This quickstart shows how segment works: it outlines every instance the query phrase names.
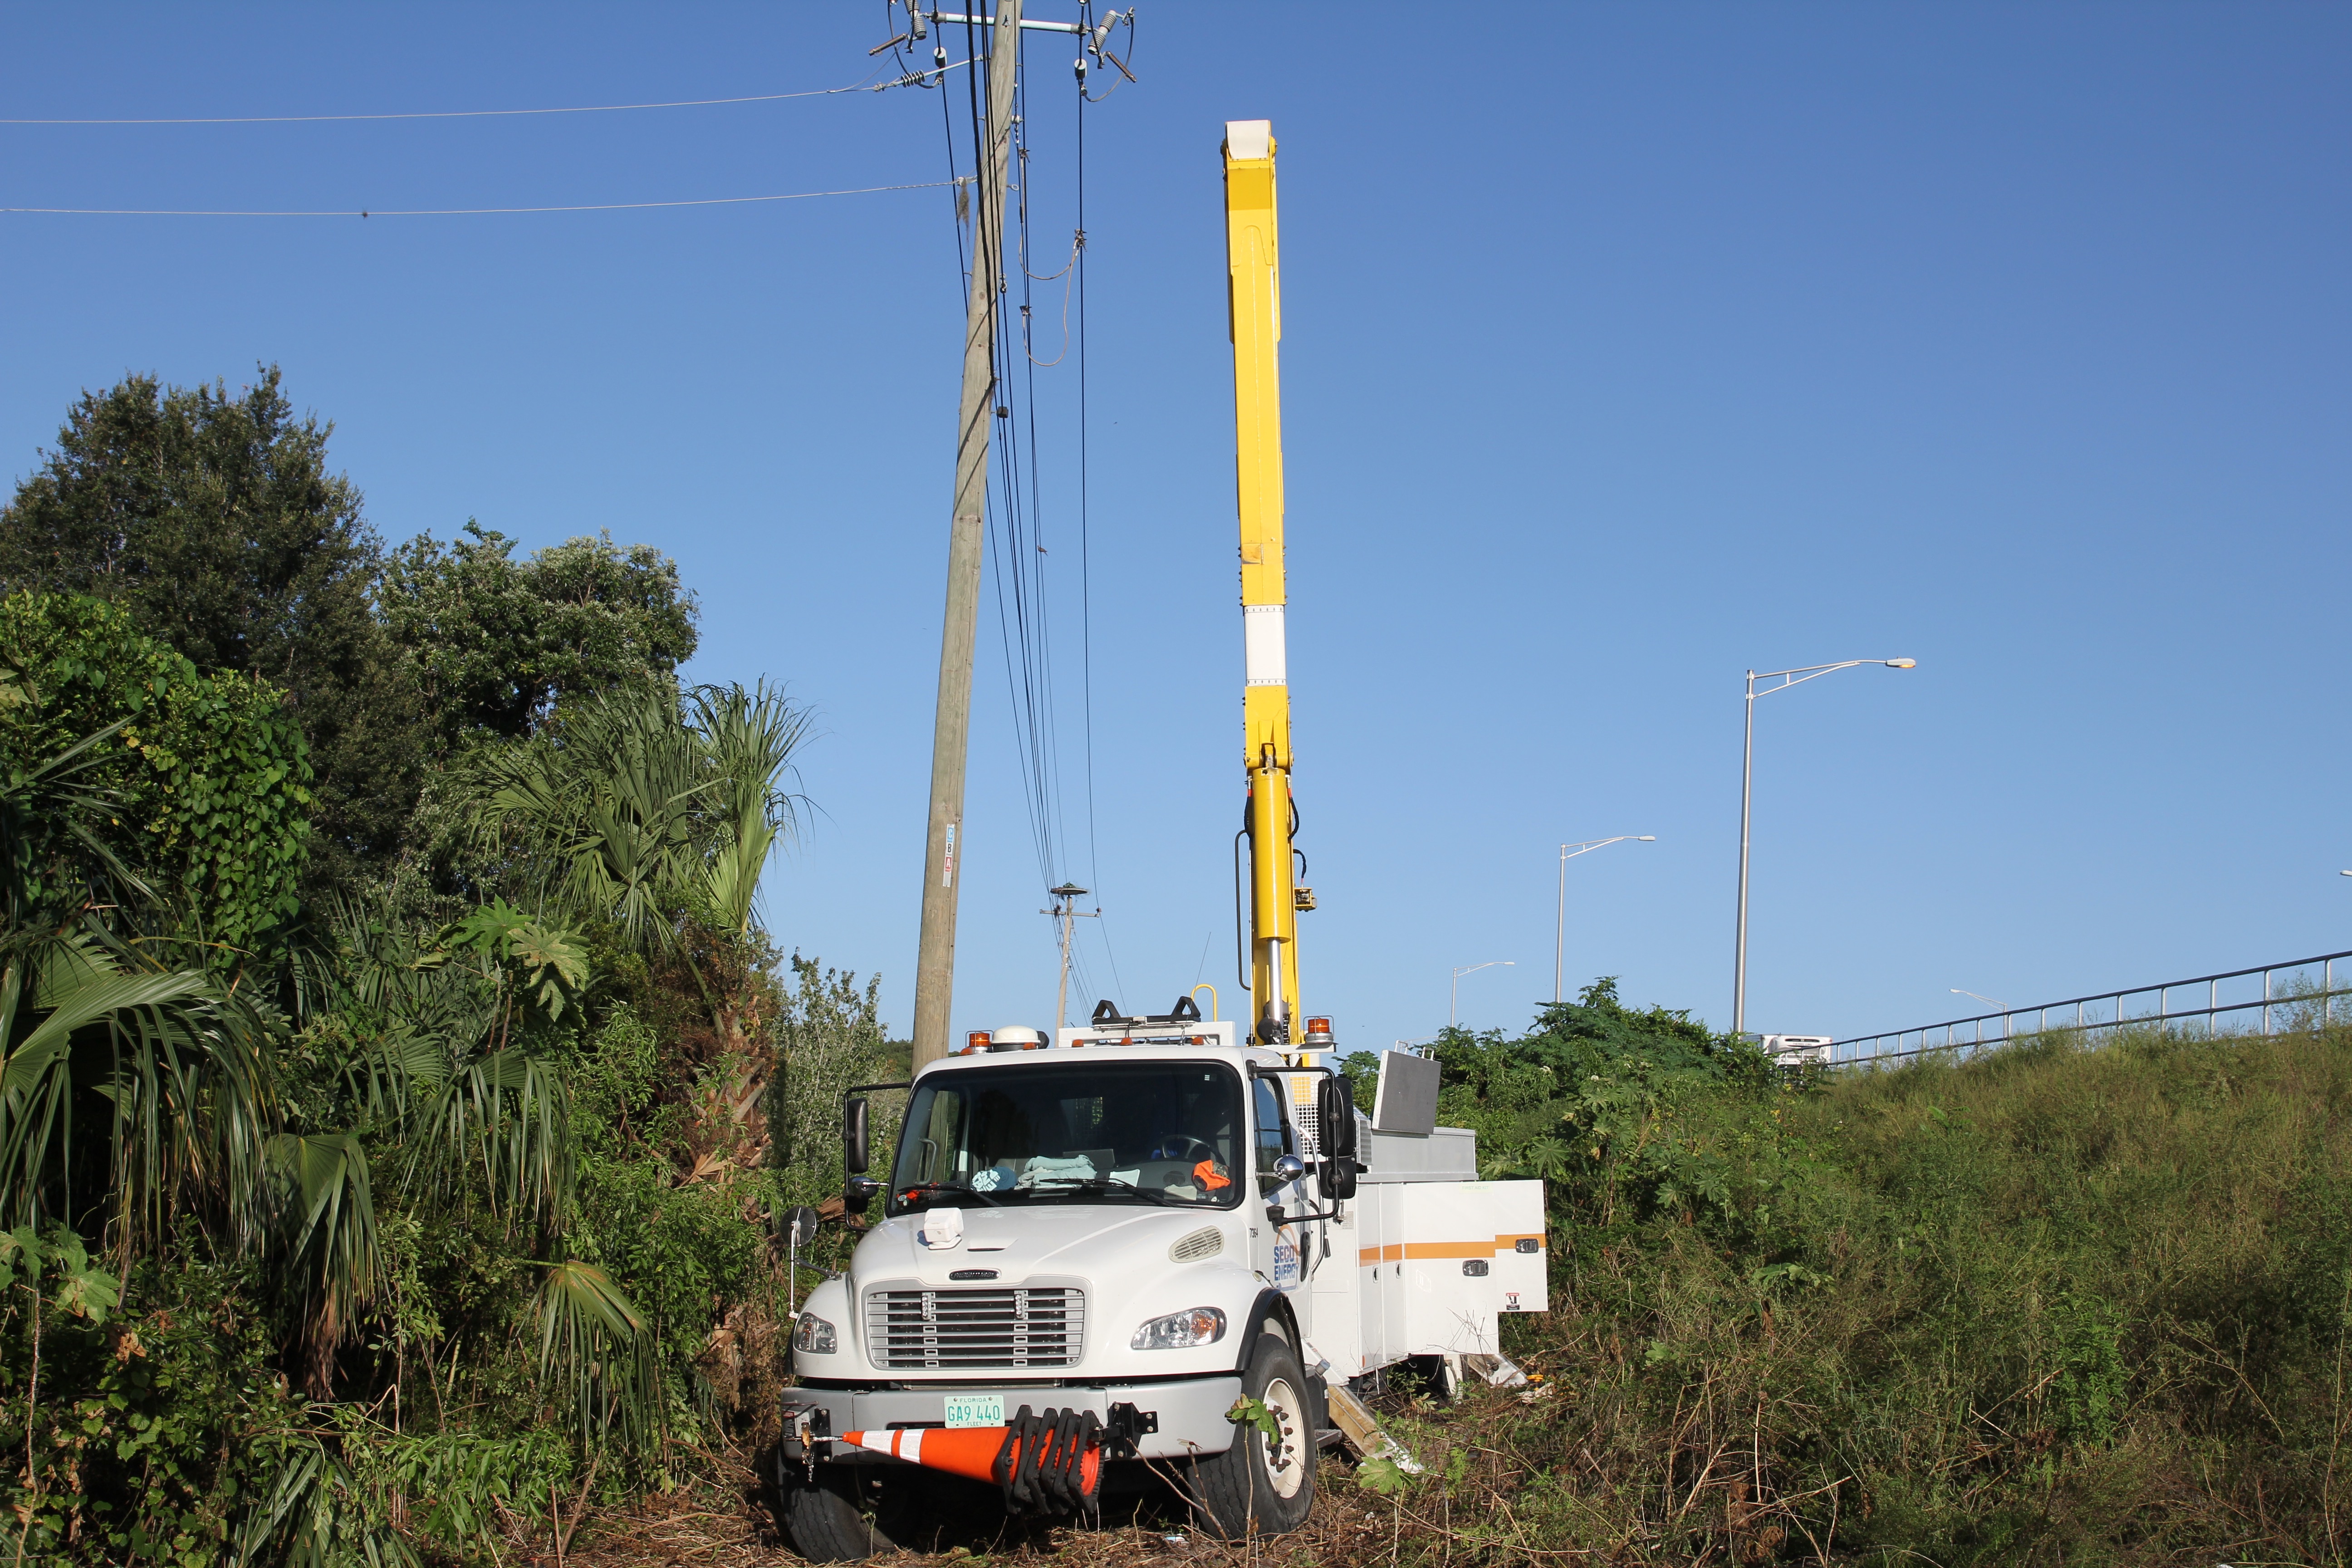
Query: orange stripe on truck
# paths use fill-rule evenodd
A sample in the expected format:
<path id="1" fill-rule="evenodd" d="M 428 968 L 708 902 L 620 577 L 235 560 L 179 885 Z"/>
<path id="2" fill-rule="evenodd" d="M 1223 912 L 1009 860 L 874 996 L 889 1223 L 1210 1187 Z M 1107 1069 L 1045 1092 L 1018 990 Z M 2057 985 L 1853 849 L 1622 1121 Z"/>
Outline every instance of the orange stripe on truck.
<path id="1" fill-rule="evenodd" d="M 1544 1248 L 1546 1238 L 1541 1233 L 1497 1236 L 1490 1242 L 1471 1241 L 1412 1243 L 1360 1248 L 1360 1267 L 1370 1267 L 1381 1263 L 1420 1258 L 1474 1258 L 1515 1252 L 1520 1240 L 1536 1241 L 1539 1252 Z"/>

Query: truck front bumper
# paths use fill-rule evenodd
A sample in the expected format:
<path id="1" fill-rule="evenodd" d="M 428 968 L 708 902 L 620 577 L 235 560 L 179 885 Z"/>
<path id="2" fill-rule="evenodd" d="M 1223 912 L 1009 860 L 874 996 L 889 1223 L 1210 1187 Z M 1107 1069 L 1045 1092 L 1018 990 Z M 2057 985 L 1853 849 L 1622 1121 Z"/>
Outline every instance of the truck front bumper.
<path id="1" fill-rule="evenodd" d="M 999 1394 L 1008 1420 L 1024 1405 L 1041 1415 L 1045 1409 L 1090 1411 L 1108 1425 L 1112 1405 L 1133 1405 L 1140 1414 L 1156 1416 L 1157 1429 L 1138 1438 L 1137 1458 L 1166 1458 L 1222 1453 L 1232 1446 L 1236 1429 L 1226 1415 L 1242 1394 L 1241 1378 L 1229 1375 L 1139 1384 L 1068 1386 L 1000 1386 L 984 1384 L 869 1389 L 793 1387 L 782 1392 L 786 1459 L 796 1464 L 806 1460 L 796 1434 L 811 1426 L 833 1434 L 942 1426 L 946 1394 Z M 815 1459 L 851 1462 L 895 1463 L 884 1457 L 817 1442 Z"/>

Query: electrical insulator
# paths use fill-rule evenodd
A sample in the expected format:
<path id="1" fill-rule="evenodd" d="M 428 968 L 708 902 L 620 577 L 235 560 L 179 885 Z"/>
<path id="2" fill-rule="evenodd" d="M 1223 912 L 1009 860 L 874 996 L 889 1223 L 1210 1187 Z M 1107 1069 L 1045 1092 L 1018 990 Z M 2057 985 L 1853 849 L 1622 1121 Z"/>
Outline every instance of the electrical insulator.
<path id="1" fill-rule="evenodd" d="M 910 33 L 913 40 L 920 42 L 927 35 L 927 22 L 919 0 L 908 0 L 908 8 L 910 16 Z"/>
<path id="2" fill-rule="evenodd" d="M 1078 87 L 1083 92 L 1086 83 L 1087 68 L 1086 60 L 1082 55 L 1073 62 Z"/>

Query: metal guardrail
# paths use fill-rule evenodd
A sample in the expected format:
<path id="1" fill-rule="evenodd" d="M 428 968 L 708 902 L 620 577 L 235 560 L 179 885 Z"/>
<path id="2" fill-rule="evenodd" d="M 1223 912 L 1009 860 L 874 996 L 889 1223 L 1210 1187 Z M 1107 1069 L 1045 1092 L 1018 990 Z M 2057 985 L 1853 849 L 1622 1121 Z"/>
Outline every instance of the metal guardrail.
<path id="1" fill-rule="evenodd" d="M 1828 1066 L 1874 1063 L 1950 1050 L 1965 1054 L 2042 1034 L 2095 1032 L 2204 1020 L 2208 1035 L 2219 1035 L 2221 1018 L 2260 1011 L 2262 1034 L 2273 1034 L 2274 1015 L 2293 1010 L 2294 1028 L 2332 1026 L 2334 997 L 2352 993 L 2333 984 L 2335 963 L 2352 957 L 2350 950 L 2257 967 L 2091 994 L 2042 1005 L 1998 1011 L 1913 1028 L 1835 1041 L 1827 1049 Z M 2223 1001 L 2225 984 L 2259 979 L 2260 996 Z M 2204 1005 L 2175 1008 L 2169 993 L 2204 986 Z M 2131 999 L 2154 997 L 2154 1011 L 2131 1012 Z"/>

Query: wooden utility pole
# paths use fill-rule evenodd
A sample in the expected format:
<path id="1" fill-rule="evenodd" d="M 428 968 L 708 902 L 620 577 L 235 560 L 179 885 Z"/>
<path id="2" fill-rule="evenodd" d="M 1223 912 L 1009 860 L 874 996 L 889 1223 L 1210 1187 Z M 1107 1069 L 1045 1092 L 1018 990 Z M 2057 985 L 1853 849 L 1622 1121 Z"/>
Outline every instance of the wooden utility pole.
<path id="1" fill-rule="evenodd" d="M 1020 0 L 998 0 L 988 66 L 986 149 L 980 153 L 971 274 L 968 290 L 967 337 L 963 371 L 916 983 L 911 1063 L 918 1069 L 949 1052 L 960 862 L 964 851 L 962 828 L 971 685 L 982 551 L 989 455 L 998 394 L 992 365 L 998 316 L 1004 288 L 1003 259 L 1007 211 L 1009 148 L 1020 36 Z"/>
<path id="2" fill-rule="evenodd" d="M 1067 1023 L 1066 1007 L 1073 920 L 1077 917 L 1074 910 L 1074 899 L 1089 891 L 1073 883 L 1066 883 L 1048 890 L 1056 902 L 1052 911 L 1060 920 L 1060 977 L 1053 1028 L 1056 1034 Z"/>

